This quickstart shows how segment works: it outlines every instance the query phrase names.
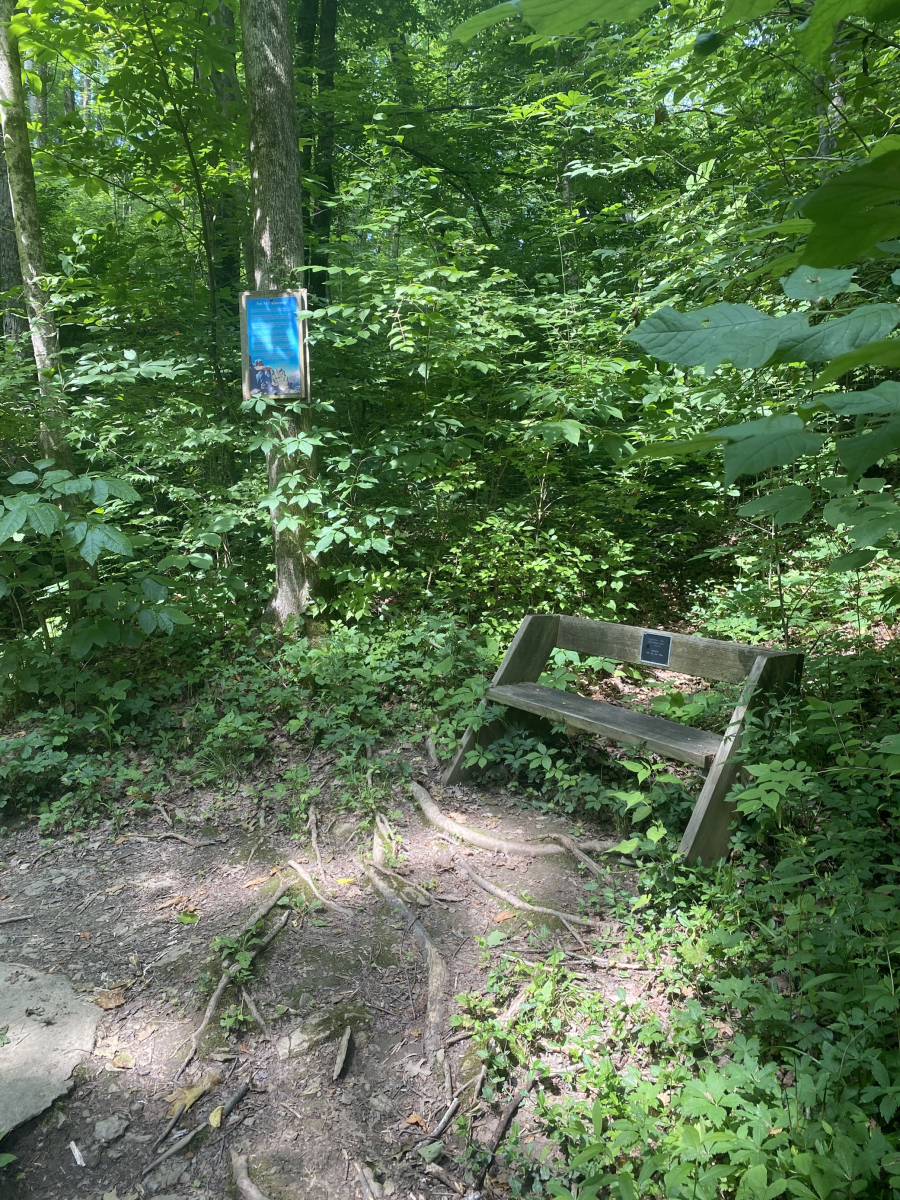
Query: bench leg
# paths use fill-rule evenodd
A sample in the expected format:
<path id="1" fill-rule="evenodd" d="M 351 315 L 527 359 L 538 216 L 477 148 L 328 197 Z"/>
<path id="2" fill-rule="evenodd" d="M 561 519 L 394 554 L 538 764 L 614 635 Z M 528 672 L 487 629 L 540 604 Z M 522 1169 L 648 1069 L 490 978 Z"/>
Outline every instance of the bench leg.
<path id="1" fill-rule="evenodd" d="M 733 714 L 721 746 L 710 769 L 679 847 L 679 852 L 690 862 L 698 861 L 709 866 L 727 854 L 731 827 L 736 815 L 736 805 L 726 799 L 744 769 L 738 757 L 747 715 L 760 707 L 767 698 L 784 694 L 799 682 L 803 656 L 786 655 L 775 657 L 759 657 L 750 671 L 740 700 Z"/>
<path id="2" fill-rule="evenodd" d="M 537 682 L 556 643 L 559 621 L 557 614 L 530 614 L 523 619 L 492 681 L 493 686 L 523 682 Z M 463 765 L 465 757 L 470 751 L 478 747 L 485 748 L 502 735 L 506 728 L 504 721 L 496 720 L 476 730 L 469 726 L 442 777 L 442 783 L 448 787 L 463 780 L 469 773 Z"/>

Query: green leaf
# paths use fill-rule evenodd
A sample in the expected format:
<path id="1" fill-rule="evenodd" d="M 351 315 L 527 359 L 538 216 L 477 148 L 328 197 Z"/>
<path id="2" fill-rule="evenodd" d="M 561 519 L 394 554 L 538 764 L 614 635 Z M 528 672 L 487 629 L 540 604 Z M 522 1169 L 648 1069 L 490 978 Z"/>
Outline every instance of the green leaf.
<path id="1" fill-rule="evenodd" d="M 197 913 L 185 912 L 178 913 L 176 918 L 177 922 L 187 925 L 197 924 L 199 920 L 199 916 Z"/>
<path id="2" fill-rule="evenodd" d="M 518 15 L 540 36 L 562 36 L 576 33 L 592 22 L 626 23 L 634 19 L 651 6 L 654 0 L 509 0 L 471 18 L 458 27 L 451 36 L 454 40 L 467 41 L 490 26 Z"/>
<path id="3" fill-rule="evenodd" d="M 831 562 L 827 569 L 829 573 L 842 573 L 853 570 L 858 570 L 873 560 L 877 555 L 877 551 L 870 549 L 854 550 L 838 557 Z"/>
<path id="4" fill-rule="evenodd" d="M 848 477 L 852 480 L 860 478 L 868 468 L 895 450 L 900 444 L 900 417 L 895 417 L 876 428 L 854 437 L 840 441 L 838 445 L 838 456 L 847 471 Z"/>
<path id="5" fill-rule="evenodd" d="M 640 838 L 632 838 L 621 842 L 610 848 L 609 853 L 631 854 L 640 844 Z"/>
<path id="6" fill-rule="evenodd" d="M 103 482 L 107 488 L 110 495 L 122 500 L 131 501 L 136 501 L 140 500 L 140 495 L 131 485 L 126 482 L 119 479 L 111 478 L 104 478 Z"/>
<path id="7" fill-rule="evenodd" d="M 23 507 L 13 509 L 0 515 L 0 545 L 4 542 L 20 529 L 26 520 L 28 510 Z"/>
<path id="8" fill-rule="evenodd" d="M 892 367 L 900 367 L 900 339 L 883 339 L 860 347 L 833 360 L 828 367 L 817 376 L 813 382 L 813 387 L 819 387 L 836 379 L 847 372 L 865 364 Z"/>
<path id="9" fill-rule="evenodd" d="M 109 489 L 104 480 L 98 478 L 93 480 L 91 491 L 91 501 L 96 506 L 100 506 L 104 504 L 109 495 Z"/>
<path id="10" fill-rule="evenodd" d="M 39 503 L 28 509 L 28 522 L 35 531 L 47 537 L 56 532 L 65 522 L 65 518 L 61 511 L 53 505 L 45 503 Z"/>
<path id="11" fill-rule="evenodd" d="M 123 557 L 130 557 L 132 552 L 131 544 L 128 538 L 119 530 L 112 526 L 104 524 L 98 524 L 90 527 L 86 533 L 80 551 L 81 557 L 91 565 L 95 563 L 103 549 Z"/>
<path id="12" fill-rule="evenodd" d="M 210 570 L 214 565 L 214 560 L 210 555 L 202 553 L 195 553 L 187 556 L 187 561 L 192 565 L 203 570 Z"/>
<path id="13" fill-rule="evenodd" d="M 168 588 L 160 582 L 150 577 L 147 577 L 141 580 L 141 588 L 144 594 L 153 601 L 164 601 L 168 594 Z"/>
<path id="14" fill-rule="evenodd" d="M 564 440 L 578 446 L 584 427 L 579 421 L 569 419 L 543 421 L 532 427 L 528 432 L 533 436 L 540 436 L 549 447 Z"/>
<path id="15" fill-rule="evenodd" d="M 804 455 L 813 453 L 820 449 L 824 441 L 822 436 L 808 432 L 799 416 L 789 414 L 769 417 L 744 425 L 713 431 L 713 436 L 726 435 L 732 437 L 725 449 L 724 462 L 725 468 L 724 479 L 728 485 L 742 474 L 757 474 L 772 467 L 786 465 Z"/>
<path id="16" fill-rule="evenodd" d="M 735 24 L 753 20 L 770 12 L 777 5 L 777 0 L 727 0 L 722 15 L 721 23 L 727 27 Z"/>
<path id="17" fill-rule="evenodd" d="M 875 249 L 878 244 L 900 233 L 900 209 L 895 205 L 900 196 L 900 149 L 892 148 L 873 155 L 865 162 L 842 173 L 825 183 L 802 203 L 801 210 L 815 222 L 807 242 L 803 258 L 814 267 L 826 267 L 849 261 Z M 818 0 L 814 13 L 824 1 Z"/>
<path id="18" fill-rule="evenodd" d="M 818 402 L 837 415 L 851 416 L 862 415 L 900 415 L 900 382 L 887 381 L 870 390 L 822 396 Z"/>
<path id="19" fill-rule="evenodd" d="M 803 485 L 789 485 L 743 504 L 737 511 L 740 516 L 771 515 L 778 526 L 793 523 L 800 520 L 813 506 L 813 499 L 809 490 Z"/>
<path id="20" fill-rule="evenodd" d="M 7 478 L 9 483 L 18 486 L 27 485 L 38 480 L 40 476 L 30 471 L 20 471 Z"/>
<path id="21" fill-rule="evenodd" d="M 788 336 L 780 340 L 776 361 L 803 361 L 810 362 L 827 361 L 854 351 L 884 337 L 900 323 L 900 306 L 893 304 L 864 305 L 844 317 L 828 321 Z"/>
<path id="22" fill-rule="evenodd" d="M 832 43 L 837 25 L 845 17 L 860 10 L 862 6 L 859 0 L 816 0 L 810 15 L 797 29 L 794 36 L 801 51 L 808 61 L 819 67 L 824 66 L 824 58 Z"/>
<path id="23" fill-rule="evenodd" d="M 823 299 L 830 299 L 842 292 L 846 291 L 851 284 L 855 269 L 845 270 L 838 270 L 826 268 L 817 268 L 801 265 L 790 276 L 784 277 L 780 280 L 784 294 L 791 299 L 816 301 Z"/>
<path id="24" fill-rule="evenodd" d="M 518 0 L 507 0 L 505 2 L 483 11 L 470 18 L 454 30 L 450 40 L 467 41 L 495 24 L 520 15 L 520 5 Z"/>
<path id="25" fill-rule="evenodd" d="M 157 615 L 153 609 L 143 608 L 138 612 L 138 624 L 141 630 L 146 634 L 151 634 L 157 627 Z"/>
<path id="26" fill-rule="evenodd" d="M 782 339 L 804 328 L 808 322 L 802 314 L 793 314 L 780 318 L 773 318 L 748 305 L 723 302 L 684 313 L 667 306 L 654 313 L 626 336 L 626 340 L 637 342 L 648 354 L 667 362 L 674 362 L 682 365 L 711 367 L 729 359 L 737 368 L 751 368 L 763 366 L 773 355 Z"/>

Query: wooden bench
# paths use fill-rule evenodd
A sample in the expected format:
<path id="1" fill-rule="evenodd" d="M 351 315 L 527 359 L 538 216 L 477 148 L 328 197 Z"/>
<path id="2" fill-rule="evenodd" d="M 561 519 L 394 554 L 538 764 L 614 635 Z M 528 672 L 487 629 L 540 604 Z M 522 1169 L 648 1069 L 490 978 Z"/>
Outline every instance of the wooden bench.
<path id="1" fill-rule="evenodd" d="M 679 848 L 689 861 L 714 862 L 726 854 L 735 805 L 725 802 L 739 771 L 738 753 L 747 716 L 772 697 L 782 695 L 800 682 L 803 654 L 561 615 L 531 614 L 524 618 L 487 692 L 486 701 L 519 710 L 705 769 L 708 773 Z M 724 735 L 709 733 L 641 712 L 540 685 L 538 681 L 555 647 L 618 662 L 649 665 L 705 679 L 745 684 Z M 504 721 L 493 721 L 476 730 L 469 727 L 442 778 L 445 785 L 457 784 L 469 774 L 464 762 L 469 751 L 491 744 L 505 729 Z"/>

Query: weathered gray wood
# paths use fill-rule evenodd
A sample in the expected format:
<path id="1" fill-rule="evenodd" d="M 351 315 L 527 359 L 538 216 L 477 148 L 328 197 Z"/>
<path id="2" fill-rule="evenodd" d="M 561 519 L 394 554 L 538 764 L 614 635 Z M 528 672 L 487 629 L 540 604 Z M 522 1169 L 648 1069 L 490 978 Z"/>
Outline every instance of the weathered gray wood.
<path id="1" fill-rule="evenodd" d="M 654 753 L 705 768 L 716 757 L 722 742 L 721 736 L 679 724 L 648 714 L 532 683 L 521 683 L 514 685 L 492 686 L 487 693 L 487 700 L 555 720 L 561 720 L 570 726 L 607 737 L 620 743 L 643 747 Z"/>
<path id="2" fill-rule="evenodd" d="M 727 853 L 730 831 L 736 809 L 726 798 L 734 785 L 740 768 L 739 755 L 747 716 L 763 705 L 767 699 L 783 694 L 799 682 L 803 663 L 803 654 L 786 653 L 759 653 L 751 669 L 738 704 L 733 713 L 721 745 L 696 803 L 678 851 L 690 861 L 699 861 L 708 865 L 723 857 Z"/>
<path id="3" fill-rule="evenodd" d="M 642 636 L 645 632 L 660 633 L 672 638 L 670 661 L 666 669 L 702 678 L 739 683 L 746 679 L 758 656 L 782 653 L 740 643 L 734 643 L 663 631 L 560 615 L 557 639 L 559 647 L 588 655 L 605 657 L 617 662 L 639 663 Z"/>
<path id="4" fill-rule="evenodd" d="M 530 614 L 523 619 L 505 656 L 492 680 L 491 687 L 522 682 L 535 682 L 540 678 L 551 652 L 557 644 L 559 622 L 561 618 L 555 614 Z"/>
<path id="5" fill-rule="evenodd" d="M 539 678 L 556 643 L 559 618 L 557 614 L 530 614 L 523 619 L 492 681 L 492 686 L 535 681 Z M 455 753 L 442 777 L 444 786 L 451 786 L 465 779 L 470 773 L 464 765 L 467 754 L 478 747 L 485 748 L 502 735 L 505 729 L 503 722 L 498 720 L 482 726 L 477 731 L 470 726 L 465 732 Z M 485 709 L 483 703 L 478 711 Z"/>

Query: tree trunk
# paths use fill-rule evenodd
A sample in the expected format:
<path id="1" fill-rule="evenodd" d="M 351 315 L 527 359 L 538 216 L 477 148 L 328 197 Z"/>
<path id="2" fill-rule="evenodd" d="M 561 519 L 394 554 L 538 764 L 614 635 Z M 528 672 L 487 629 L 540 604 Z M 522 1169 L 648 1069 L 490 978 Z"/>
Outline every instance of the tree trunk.
<path id="1" fill-rule="evenodd" d="M 317 61 L 319 130 L 316 142 L 315 169 L 327 201 L 331 200 L 335 191 L 334 160 L 334 82 L 336 62 L 336 40 L 338 13 L 338 0 L 321 0 Z M 312 219 L 312 230 L 315 235 L 314 266 L 328 267 L 333 209 L 328 202 L 319 205 Z M 324 271 L 313 276 L 313 283 L 318 294 L 328 298 L 327 275 Z"/>
<path id="2" fill-rule="evenodd" d="M 318 0 L 299 0 L 296 33 L 297 64 L 302 100 L 301 118 L 305 120 L 308 126 L 312 111 L 312 101 L 314 90 L 314 77 L 316 37 L 319 4 Z M 312 164 L 312 137 L 305 139 L 301 152 L 301 181 L 304 185 L 311 172 Z"/>
<path id="3" fill-rule="evenodd" d="M 28 106 L 31 119 L 36 127 L 34 135 L 34 145 L 36 149 L 43 148 L 47 142 L 48 120 L 48 90 L 49 71 L 47 63 L 35 63 L 31 62 L 26 65 L 40 79 L 40 92 L 29 87 L 28 98 Z"/>
<path id="4" fill-rule="evenodd" d="M 238 297 L 241 285 L 242 239 L 246 222 L 246 195 L 236 166 L 230 172 L 233 181 L 222 185 L 213 201 L 211 220 L 214 242 L 215 284 L 221 310 L 236 324 L 238 313 Z M 219 29 L 222 43 L 228 54 L 228 68 L 213 71 L 211 77 L 212 84 L 223 118 L 234 121 L 243 104 L 237 68 L 237 53 L 233 12 L 226 4 L 220 3 L 209 10 L 210 24 Z"/>
<path id="5" fill-rule="evenodd" d="M 71 452 L 63 441 L 62 391 L 58 373 L 58 332 L 56 323 L 46 304 L 41 282 L 46 270 L 22 81 L 21 66 L 17 40 L 9 28 L 16 0 L 0 0 L 0 118 L 25 301 L 38 378 L 41 403 L 40 420 L 40 443 L 42 455 L 66 467 L 71 466 Z"/>
<path id="6" fill-rule="evenodd" d="M 249 120 L 252 240 L 255 289 L 266 292 L 301 283 L 304 257 L 299 141 L 294 83 L 289 0 L 241 0 L 241 15 L 245 82 Z M 277 506 L 272 511 L 276 585 L 269 612 L 280 624 L 303 613 L 315 592 L 316 562 L 305 553 L 307 534 L 302 508 Z M 267 454 L 269 491 L 274 492 L 284 478 L 300 470 L 311 483 L 315 477 L 315 459 L 285 455 L 279 451 L 277 442 L 311 426 L 308 403 L 299 420 L 293 411 L 270 408 L 269 430 L 276 444 Z"/>
<path id="7" fill-rule="evenodd" d="M 0 291 L 17 293 L 16 297 L 10 297 L 2 302 L 2 320 L 3 336 L 10 340 L 18 340 L 26 331 L 28 327 L 22 308 L 21 296 L 22 279 L 5 156 L 0 145 Z"/>

